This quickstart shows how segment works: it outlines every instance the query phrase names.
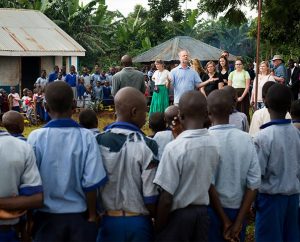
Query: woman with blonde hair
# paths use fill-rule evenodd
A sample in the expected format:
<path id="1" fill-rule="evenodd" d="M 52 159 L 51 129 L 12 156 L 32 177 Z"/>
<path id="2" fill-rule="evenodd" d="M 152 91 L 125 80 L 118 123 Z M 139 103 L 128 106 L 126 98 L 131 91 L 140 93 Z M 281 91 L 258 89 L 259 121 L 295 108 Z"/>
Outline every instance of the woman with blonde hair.
<path id="1" fill-rule="evenodd" d="M 257 100 L 257 104 L 256 109 L 260 109 L 264 107 L 265 106 L 263 101 L 262 94 L 262 88 L 264 84 L 268 81 L 272 81 L 275 82 L 275 81 L 274 77 L 270 74 L 270 70 L 269 65 L 267 61 L 262 61 L 260 64 L 258 78 L 258 83 Z M 250 103 L 253 106 L 255 103 L 256 98 L 255 94 L 256 86 L 256 82 L 254 79 Z"/>
<path id="2" fill-rule="evenodd" d="M 218 89 L 222 89 L 224 85 L 223 80 L 219 73 L 216 72 L 216 66 L 214 62 L 213 61 L 209 61 L 206 65 L 206 67 L 207 73 L 203 76 L 201 86 L 202 84 L 201 91 L 205 96 L 208 96 L 211 91 Z"/>
<path id="3" fill-rule="evenodd" d="M 158 59 L 155 62 L 156 69 L 157 69 L 154 73 L 152 77 L 152 81 L 154 81 L 155 85 L 151 102 L 149 114 L 156 112 L 164 112 L 165 110 L 169 105 L 169 96 L 167 86 L 166 88 L 169 78 L 169 71 L 164 68 L 164 63 L 162 60 Z"/>
<path id="4" fill-rule="evenodd" d="M 201 64 L 199 60 L 197 59 L 192 59 L 190 62 L 191 67 L 198 73 L 201 79 L 202 81 L 202 79 L 206 73 Z"/>

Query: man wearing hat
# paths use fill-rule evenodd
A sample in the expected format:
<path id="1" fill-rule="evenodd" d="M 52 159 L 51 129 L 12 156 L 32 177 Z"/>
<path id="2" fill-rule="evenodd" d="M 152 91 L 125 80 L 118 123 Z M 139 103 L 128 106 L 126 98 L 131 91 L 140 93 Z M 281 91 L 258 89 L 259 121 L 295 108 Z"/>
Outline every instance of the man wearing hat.
<path id="1" fill-rule="evenodd" d="M 285 84 L 286 86 L 287 76 L 287 71 L 285 66 L 283 62 L 283 57 L 282 59 L 281 55 L 274 55 L 273 59 L 272 60 L 274 68 L 273 70 L 273 74 L 274 78 L 277 82 L 281 84 Z"/>

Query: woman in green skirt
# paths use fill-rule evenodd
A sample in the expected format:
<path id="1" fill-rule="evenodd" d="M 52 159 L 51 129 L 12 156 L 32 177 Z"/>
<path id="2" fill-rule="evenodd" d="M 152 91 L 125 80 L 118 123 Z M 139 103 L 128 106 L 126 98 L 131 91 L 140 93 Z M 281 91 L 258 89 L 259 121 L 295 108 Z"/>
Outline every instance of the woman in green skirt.
<path id="1" fill-rule="evenodd" d="M 153 93 L 152 99 L 150 107 L 149 116 L 151 113 L 158 112 L 164 112 L 165 110 L 169 105 L 169 97 L 168 90 L 166 86 L 167 81 L 168 83 L 169 75 L 169 71 L 165 69 L 164 68 L 164 62 L 159 59 L 155 61 L 155 65 L 157 70 L 153 73 L 152 79 L 155 83 L 155 87 Z"/>

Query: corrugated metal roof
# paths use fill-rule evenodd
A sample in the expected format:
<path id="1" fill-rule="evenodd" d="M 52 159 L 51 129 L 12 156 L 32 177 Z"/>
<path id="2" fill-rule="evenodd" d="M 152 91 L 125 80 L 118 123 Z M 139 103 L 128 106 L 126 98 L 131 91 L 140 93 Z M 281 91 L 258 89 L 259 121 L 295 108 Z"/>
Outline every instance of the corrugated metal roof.
<path id="1" fill-rule="evenodd" d="M 12 9 L 0 9 L 0 56 L 85 56 L 85 49 L 46 16 L 42 13 L 34 10 Z"/>
<path id="2" fill-rule="evenodd" d="M 207 44 L 203 42 L 188 36 L 177 36 L 155 47 L 154 47 L 147 51 L 133 58 L 133 62 L 151 62 L 157 59 L 161 59 L 165 61 L 171 61 L 178 60 L 178 53 L 182 50 L 188 50 L 191 58 L 196 58 L 202 61 L 218 60 L 222 52 L 222 50 Z M 231 54 L 230 53 L 229 60 L 234 61 L 237 57 Z"/>

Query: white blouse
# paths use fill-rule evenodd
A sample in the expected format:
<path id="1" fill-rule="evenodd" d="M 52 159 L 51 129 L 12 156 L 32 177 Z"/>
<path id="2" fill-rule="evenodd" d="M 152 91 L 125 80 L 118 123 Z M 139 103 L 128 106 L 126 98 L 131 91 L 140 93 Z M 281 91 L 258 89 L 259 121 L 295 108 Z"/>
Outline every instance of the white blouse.
<path id="1" fill-rule="evenodd" d="M 167 70 L 165 69 L 161 72 L 158 70 L 155 71 L 152 77 L 152 79 L 155 83 L 155 85 L 165 85 L 167 80 L 168 80 L 168 77 L 170 72 Z"/>

